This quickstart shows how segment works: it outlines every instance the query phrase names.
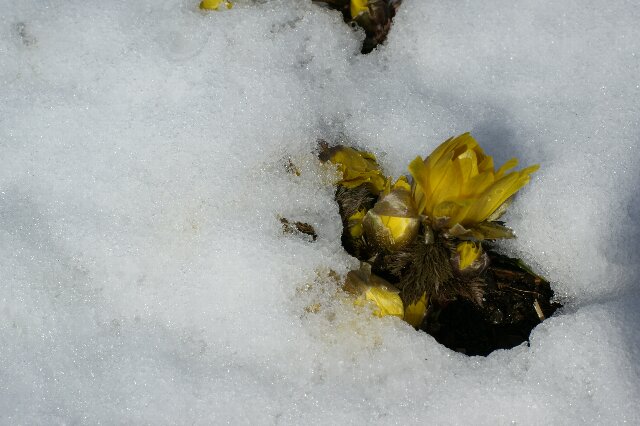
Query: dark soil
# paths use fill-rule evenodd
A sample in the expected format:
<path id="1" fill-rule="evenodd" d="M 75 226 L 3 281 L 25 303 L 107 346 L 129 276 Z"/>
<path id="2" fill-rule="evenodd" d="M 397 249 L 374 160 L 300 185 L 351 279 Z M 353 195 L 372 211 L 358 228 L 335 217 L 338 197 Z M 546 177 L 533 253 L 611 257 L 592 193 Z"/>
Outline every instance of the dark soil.
<path id="1" fill-rule="evenodd" d="M 531 331 L 546 318 L 550 317 L 561 305 L 552 301 L 553 293 L 548 282 L 531 271 L 521 261 L 490 251 L 491 264 L 485 278 L 486 284 L 482 307 L 467 300 L 457 300 L 438 306 L 431 305 L 421 329 L 434 337 L 438 342 L 451 349 L 469 355 L 487 355 L 497 349 L 509 349 L 528 341 Z"/>

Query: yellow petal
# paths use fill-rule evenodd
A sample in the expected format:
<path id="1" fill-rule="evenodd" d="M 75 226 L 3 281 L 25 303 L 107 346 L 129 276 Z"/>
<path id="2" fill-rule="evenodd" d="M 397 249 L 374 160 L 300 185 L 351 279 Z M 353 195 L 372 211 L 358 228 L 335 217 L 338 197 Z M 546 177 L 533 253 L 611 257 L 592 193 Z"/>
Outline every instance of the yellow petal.
<path id="1" fill-rule="evenodd" d="M 374 206 L 365 216 L 362 222 L 367 241 L 373 245 L 388 250 L 396 250 L 405 246 L 414 240 L 419 230 L 420 224 L 420 219 L 411 195 L 407 180 L 401 178 L 394 184 L 393 189 L 381 196 Z"/>
<path id="2" fill-rule="evenodd" d="M 481 147 L 478 145 L 473 148 L 475 152 L 478 159 L 478 169 L 479 173 L 488 172 L 489 170 L 492 174 L 494 170 L 494 165 L 492 157 L 485 154 Z"/>
<path id="3" fill-rule="evenodd" d="M 450 160 L 451 156 L 449 154 L 456 151 L 463 146 L 468 146 L 473 147 L 478 145 L 474 138 L 467 132 L 457 137 L 453 137 L 445 141 L 432 152 L 425 161 L 428 166 L 432 166 L 446 158 Z"/>
<path id="4" fill-rule="evenodd" d="M 529 178 L 529 176 L 538 170 L 539 170 L 540 166 L 539 164 L 534 164 L 536 165 L 533 165 L 521 170 L 520 173 L 523 174 L 527 175 L 527 178 Z"/>
<path id="5" fill-rule="evenodd" d="M 337 164 L 342 174 L 342 179 L 337 183 L 348 188 L 354 188 L 366 183 L 370 183 L 374 192 L 378 193 L 383 190 L 386 184 L 386 180 L 381 171 L 374 155 L 370 153 L 362 151 L 358 151 L 348 147 L 340 146 L 331 149 L 333 150 L 329 159 L 332 163 Z"/>
<path id="6" fill-rule="evenodd" d="M 460 172 L 463 181 L 468 181 L 475 176 L 479 175 L 478 166 L 478 156 L 474 150 L 469 149 L 464 152 L 456 158 L 455 164 L 457 165 L 457 168 Z"/>
<path id="7" fill-rule="evenodd" d="M 462 201 L 445 201 L 436 205 L 433 210 L 433 219 L 437 219 L 457 217 L 461 210 L 466 208 L 468 211 L 468 206 L 463 205 Z"/>
<path id="8" fill-rule="evenodd" d="M 458 201 L 449 201 L 443 202 L 434 207 L 433 212 L 433 219 L 437 219 L 448 218 L 447 222 L 447 226 L 454 226 L 455 224 L 462 223 L 473 205 L 474 200 L 460 200 Z"/>
<path id="9" fill-rule="evenodd" d="M 513 158 L 504 163 L 500 168 L 495 174 L 495 179 L 497 180 L 503 177 L 505 172 L 517 166 L 518 162 L 517 158 Z"/>
<path id="10" fill-rule="evenodd" d="M 368 0 L 351 0 L 350 5 L 350 10 L 352 19 L 354 19 L 359 15 L 362 13 L 368 12 L 369 8 L 368 7 Z"/>
<path id="11" fill-rule="evenodd" d="M 427 185 L 422 188 L 425 195 L 425 214 L 430 215 L 435 205 L 447 200 L 453 196 L 458 197 L 461 189 L 462 177 L 459 172 L 455 172 L 453 164 L 457 157 L 463 155 L 468 151 L 478 146 L 477 142 L 473 138 L 468 132 L 457 137 L 449 139 L 436 148 L 424 161 L 425 171 L 427 177 L 426 181 Z M 455 179 L 456 184 L 452 184 Z"/>
<path id="12" fill-rule="evenodd" d="M 458 167 L 452 166 L 443 169 L 443 174 L 437 177 L 439 183 L 432 186 L 432 191 L 430 199 L 428 203 L 429 206 L 434 207 L 440 203 L 446 201 L 459 199 L 461 190 L 464 182 L 463 177 Z"/>
<path id="13" fill-rule="evenodd" d="M 369 152 L 363 151 L 357 151 L 360 156 L 366 160 L 371 161 L 377 165 L 377 159 L 375 155 L 375 154 Z"/>
<path id="14" fill-rule="evenodd" d="M 477 198 L 481 194 L 495 182 L 495 178 L 492 171 L 490 172 L 483 172 L 472 178 L 466 185 L 461 194 L 462 197 L 469 198 Z"/>
<path id="15" fill-rule="evenodd" d="M 412 188 L 414 200 L 419 213 L 424 213 L 426 209 L 427 199 L 427 194 L 429 194 L 428 171 L 426 166 L 420 156 L 418 156 L 409 164 L 408 169 L 413 179 L 414 184 Z"/>
<path id="16" fill-rule="evenodd" d="M 517 186 L 518 178 L 515 174 L 510 174 L 500 180 L 492 185 L 475 201 L 474 205 L 464 220 L 464 225 L 468 225 L 481 222 L 491 215 L 494 211 L 498 209 L 502 203 L 519 189 Z"/>
<path id="17" fill-rule="evenodd" d="M 443 155 L 438 161 L 433 163 L 429 162 L 429 157 L 426 161 L 426 165 L 429 170 L 429 183 L 430 187 L 427 194 L 430 194 L 428 205 L 433 206 L 443 199 L 436 201 L 438 189 L 442 186 L 446 187 L 450 186 L 448 181 L 456 176 L 453 170 L 452 163 L 454 152 L 450 152 Z"/>
<path id="18" fill-rule="evenodd" d="M 201 8 L 199 9 L 208 10 L 218 10 L 221 5 L 223 5 L 228 9 L 230 9 L 233 5 L 233 3 L 229 1 L 223 0 L 202 0 L 199 6 Z"/>
<path id="19" fill-rule="evenodd" d="M 415 302 L 405 307 L 404 314 L 404 320 L 416 328 L 420 326 L 426 314 L 427 307 L 426 296 L 424 292 L 421 298 Z"/>
<path id="20" fill-rule="evenodd" d="M 416 217 L 409 217 L 387 216 L 377 214 L 373 208 L 365 216 L 363 220 L 363 228 L 368 242 L 373 245 L 391 251 L 400 249 L 413 241 L 418 233 L 420 225 L 420 220 Z"/>
<path id="21" fill-rule="evenodd" d="M 371 287 L 365 294 L 365 299 L 374 305 L 374 315 L 381 317 L 391 315 L 403 318 L 404 314 L 404 309 L 402 301 L 398 293 L 387 288 L 382 286 L 378 287 Z"/>
<path id="22" fill-rule="evenodd" d="M 482 252 L 481 247 L 479 243 L 471 242 L 466 241 L 461 243 L 456 247 L 456 251 L 460 258 L 459 265 L 459 269 L 463 270 L 472 265 Z"/>
<path id="23" fill-rule="evenodd" d="M 411 191 L 411 186 L 405 176 L 400 176 L 402 177 L 398 178 L 391 188 L 392 189 L 402 189 L 407 191 Z"/>
<path id="24" fill-rule="evenodd" d="M 381 220 L 388 230 L 392 238 L 392 246 L 403 246 L 414 239 L 419 227 L 419 222 L 417 218 L 398 217 L 390 216 L 381 216 Z"/>
<path id="25" fill-rule="evenodd" d="M 513 172 L 503 177 L 486 190 L 478 200 L 473 209 L 469 212 L 469 216 L 465 219 L 465 223 L 478 223 L 484 221 L 508 199 L 529 182 L 531 173 L 535 172 L 540 166 L 535 165 L 518 172 Z"/>
<path id="26" fill-rule="evenodd" d="M 393 315 L 402 318 L 404 313 L 403 305 L 399 295 L 399 290 L 382 278 L 376 275 L 371 273 L 371 265 L 362 262 L 360 269 L 348 272 L 343 287 L 346 292 L 356 296 L 353 302 L 355 306 L 362 306 L 366 304 L 372 305 L 375 315 L 380 316 Z"/>

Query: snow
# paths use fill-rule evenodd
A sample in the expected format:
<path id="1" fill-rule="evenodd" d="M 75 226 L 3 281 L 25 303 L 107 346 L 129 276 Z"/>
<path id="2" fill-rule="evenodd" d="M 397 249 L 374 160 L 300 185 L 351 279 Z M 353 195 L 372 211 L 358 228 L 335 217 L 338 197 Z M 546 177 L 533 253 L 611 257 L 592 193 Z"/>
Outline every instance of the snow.
<path id="1" fill-rule="evenodd" d="M 192 0 L 118 2 L 2 0 L 0 10 L 0 244 L 0 422 L 6 424 L 456 424 L 597 424 L 640 423 L 640 350 L 638 301 L 640 203 L 635 195 L 638 179 L 640 5 L 622 0 L 510 2 L 502 1 L 465 2 L 405 0 L 386 44 L 368 56 L 358 54 L 362 34 L 343 24 L 340 15 L 303 0 L 237 1 L 233 10 L 203 14 Z M 340 223 L 328 172 L 311 155 L 317 138 L 347 139 L 378 154 L 388 174 L 399 175 L 416 155 L 424 155 L 448 137 L 470 130 L 497 163 L 516 155 L 524 165 L 540 163 L 542 167 L 516 201 L 506 219 L 520 237 L 503 248 L 527 260 L 549 279 L 566 308 L 533 330 L 530 345 L 472 358 L 441 347 L 434 339 L 393 318 L 372 318 L 335 299 L 329 269 L 344 273 L 357 263 L 340 247 Z M 282 234 L 279 216 L 309 222 L 317 229 L 317 242 Z M 283 170 L 288 157 L 302 170 L 299 178 Z M 323 307 L 318 314 L 307 313 L 304 308 L 318 301 Z"/>

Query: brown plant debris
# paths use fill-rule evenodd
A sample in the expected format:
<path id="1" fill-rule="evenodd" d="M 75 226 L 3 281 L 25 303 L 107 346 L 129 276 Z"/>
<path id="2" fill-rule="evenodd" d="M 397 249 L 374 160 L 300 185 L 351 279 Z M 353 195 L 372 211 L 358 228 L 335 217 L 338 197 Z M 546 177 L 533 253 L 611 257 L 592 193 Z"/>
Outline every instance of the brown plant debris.
<path id="1" fill-rule="evenodd" d="M 312 242 L 317 240 L 317 235 L 313 226 L 307 223 L 301 222 L 300 221 L 292 222 L 285 218 L 279 218 L 282 225 L 283 232 L 287 234 L 302 234 L 311 237 Z"/>

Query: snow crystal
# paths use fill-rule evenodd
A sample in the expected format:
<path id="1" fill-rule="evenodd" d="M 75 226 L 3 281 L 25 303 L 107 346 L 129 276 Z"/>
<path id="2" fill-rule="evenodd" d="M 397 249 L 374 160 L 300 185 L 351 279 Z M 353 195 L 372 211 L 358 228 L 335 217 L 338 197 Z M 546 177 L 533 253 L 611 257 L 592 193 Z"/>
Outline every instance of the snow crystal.
<path id="1" fill-rule="evenodd" d="M 117 2 L 81 1 L 3 1 L 0 23 L 0 151 L 4 160 L 0 175 L 0 302 L 1 313 L 0 400 L 2 424 L 105 423 L 198 424 L 497 423 L 550 424 L 639 423 L 640 352 L 638 302 L 640 203 L 634 195 L 638 182 L 640 7 L 632 1 L 463 2 L 404 0 L 386 44 L 367 56 L 358 54 L 364 34 L 345 25 L 340 14 L 303 0 L 236 1 L 234 9 L 204 14 L 193 0 Z M 340 222 L 328 171 L 312 155 L 317 139 L 346 140 L 377 153 L 388 174 L 399 175 L 416 155 L 425 155 L 446 138 L 469 130 L 498 162 L 517 156 L 523 164 L 541 163 L 541 169 L 518 197 L 506 219 L 520 237 L 502 247 L 532 264 L 551 281 L 566 308 L 533 330 L 530 344 L 480 358 L 454 353 L 395 318 L 370 318 L 336 299 L 329 270 L 342 274 L 357 264 L 340 246 Z M 319 236 L 316 242 L 282 233 L 279 217 L 311 223 Z M 289 159 L 300 169 L 300 177 L 285 171 Z M 309 312 L 313 303 L 322 305 L 318 313 Z"/>

